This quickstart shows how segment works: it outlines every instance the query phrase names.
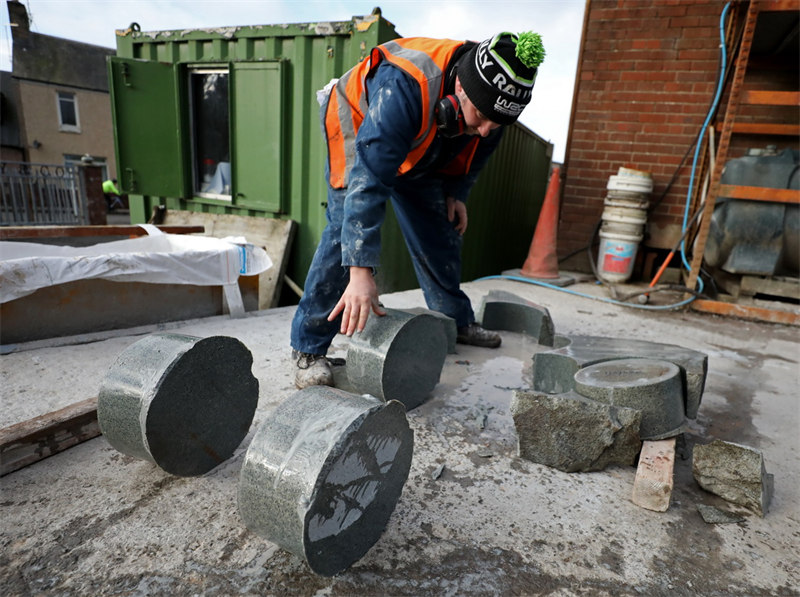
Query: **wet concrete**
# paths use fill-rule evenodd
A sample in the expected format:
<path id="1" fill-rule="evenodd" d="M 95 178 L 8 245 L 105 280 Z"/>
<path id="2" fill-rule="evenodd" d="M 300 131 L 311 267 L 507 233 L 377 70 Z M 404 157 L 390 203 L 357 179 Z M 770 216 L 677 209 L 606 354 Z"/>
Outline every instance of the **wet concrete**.
<path id="1" fill-rule="evenodd" d="M 458 353 L 446 357 L 441 379 L 426 402 L 407 415 L 415 436 L 414 456 L 406 485 L 381 537 L 362 559 L 331 579 L 314 574 L 303 560 L 246 529 L 236 509 L 237 485 L 243 457 L 259 424 L 294 391 L 287 347 L 292 308 L 251 315 L 239 321 L 221 317 L 182 323 L 179 332 L 204 337 L 221 333 L 241 339 L 254 355 L 253 371 L 262 389 L 252 428 L 232 458 L 202 477 L 184 478 L 170 475 L 151 463 L 118 453 L 101 437 L 2 478 L 0 546 L 0 582 L 6 594 L 246 595 L 269 594 L 308 595 L 701 595 L 720 596 L 797 595 L 800 584 L 800 463 L 796 458 L 800 420 L 796 399 L 800 370 L 797 329 L 686 313 L 632 311 L 531 286 L 495 280 L 464 285 L 476 308 L 489 289 L 507 290 L 548 308 L 559 334 L 589 334 L 677 344 L 709 355 L 704 399 L 676 459 L 672 505 L 666 513 L 649 512 L 629 502 L 636 468 L 618 466 L 594 473 L 568 474 L 518 458 L 510 402 L 513 389 L 531 389 L 531 355 L 543 348 L 522 334 L 502 331 L 503 345 L 497 350 L 458 345 Z M 93 396 L 114 356 L 139 338 L 128 336 L 68 347 L 39 349 L 1 356 L 5 425 Z M 692 478 L 691 455 L 694 446 L 717 438 L 751 445 L 763 452 L 767 469 L 775 474 L 775 496 L 764 519 L 702 490 Z M 744 517 L 741 523 L 707 525 L 697 511 L 697 504 L 716 506 Z M 421 293 L 413 291 L 381 297 L 388 308 L 422 307 Z M 347 339 L 336 339 L 334 356 L 346 354 Z M 593 285 L 569 287 L 593 293 Z"/>

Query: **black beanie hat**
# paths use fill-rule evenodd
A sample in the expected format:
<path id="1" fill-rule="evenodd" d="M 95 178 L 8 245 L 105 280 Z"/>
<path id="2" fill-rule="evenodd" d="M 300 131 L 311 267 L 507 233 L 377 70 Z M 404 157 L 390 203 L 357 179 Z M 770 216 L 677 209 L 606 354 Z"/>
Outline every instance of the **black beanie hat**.
<path id="1" fill-rule="evenodd" d="M 513 124 L 530 100 L 538 66 L 543 60 L 545 52 L 538 34 L 528 32 L 519 35 L 503 32 L 474 46 L 458 63 L 456 72 L 460 82 L 468 98 L 483 115 L 493 122 L 503 125 Z"/>

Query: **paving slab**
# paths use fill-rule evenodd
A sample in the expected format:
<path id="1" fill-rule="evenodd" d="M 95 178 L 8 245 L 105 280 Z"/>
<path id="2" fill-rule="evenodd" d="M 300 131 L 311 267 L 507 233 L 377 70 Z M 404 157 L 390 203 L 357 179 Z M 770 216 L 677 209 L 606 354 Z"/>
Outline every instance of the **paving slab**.
<path id="1" fill-rule="evenodd" d="M 299 557 L 245 527 L 237 508 L 238 484 L 244 456 L 262 422 L 295 392 L 288 345 L 293 306 L 255 313 L 238 320 L 222 317 L 185 321 L 163 330 L 200 337 L 223 335 L 238 338 L 253 354 L 252 372 L 259 382 L 259 400 L 251 428 L 231 458 L 200 477 L 177 477 L 147 461 L 122 454 L 100 436 L 0 479 L 0 585 L 8 595 L 513 595 L 793 595 L 800 584 L 800 561 L 796 547 L 800 529 L 800 461 L 796 459 L 800 421 L 795 394 L 800 384 L 800 344 L 796 328 L 726 319 L 692 312 L 644 311 L 620 307 L 528 284 L 491 279 L 462 286 L 476 308 L 490 290 L 505 290 L 548 308 L 560 335 L 623 338 L 682 346 L 708 356 L 708 371 L 701 407 L 685 433 L 688 450 L 718 438 L 758 448 L 776 477 L 774 498 L 764 519 L 742 508 L 743 523 L 707 525 L 698 514 L 697 503 L 725 507 L 724 500 L 701 489 L 692 476 L 691 459 L 676 458 L 672 502 L 667 513 L 650 512 L 630 502 L 636 468 L 618 465 L 587 474 L 569 474 L 519 457 L 510 406 L 514 390 L 532 391 L 532 356 L 546 349 L 524 334 L 502 331 L 503 346 L 494 350 L 458 345 L 456 354 L 446 356 L 439 382 L 424 403 L 406 414 L 415 439 L 409 477 L 381 536 L 363 557 L 335 577 L 319 576 Z M 80 344 L 38 347 L 0 356 L 0 420 L 9 425 L 95 396 L 105 372 L 122 350 L 156 329 L 100 336 Z M 381 296 L 386 307 L 399 309 L 425 306 L 420 290 Z M 602 297 L 606 290 L 580 282 L 569 288 Z M 350 341 L 338 335 L 331 354 L 345 357 Z"/>

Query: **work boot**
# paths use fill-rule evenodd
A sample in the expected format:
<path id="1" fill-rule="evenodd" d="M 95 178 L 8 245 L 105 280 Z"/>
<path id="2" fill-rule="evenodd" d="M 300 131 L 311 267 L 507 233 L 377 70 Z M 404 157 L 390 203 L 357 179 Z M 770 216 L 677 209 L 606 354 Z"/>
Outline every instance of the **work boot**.
<path id="1" fill-rule="evenodd" d="M 292 359 L 295 363 L 295 384 L 298 389 L 319 385 L 334 386 L 334 378 L 330 363 L 326 356 L 299 352 L 300 351 L 292 350 Z"/>
<path id="2" fill-rule="evenodd" d="M 501 337 L 497 333 L 485 329 L 477 323 L 473 323 L 465 327 L 459 327 L 457 331 L 457 343 L 477 346 L 491 348 L 496 348 L 500 346 L 501 342 Z"/>

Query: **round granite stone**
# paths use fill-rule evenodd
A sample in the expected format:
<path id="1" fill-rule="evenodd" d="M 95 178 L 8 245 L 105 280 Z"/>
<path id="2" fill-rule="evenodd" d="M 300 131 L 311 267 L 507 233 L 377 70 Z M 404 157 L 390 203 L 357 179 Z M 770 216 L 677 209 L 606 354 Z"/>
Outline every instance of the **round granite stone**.
<path id="1" fill-rule="evenodd" d="M 684 407 L 683 385 L 680 368 L 672 362 L 653 359 L 629 358 L 605 361 L 579 369 L 574 375 L 575 389 L 581 395 L 604 403 L 636 409 L 642 412 L 640 435 L 643 440 L 661 439 L 679 434 L 682 430 L 685 418 Z"/>
<path id="2" fill-rule="evenodd" d="M 359 560 L 379 538 L 386 526 L 408 476 L 413 452 L 413 433 L 408 424 L 403 405 L 396 401 L 385 402 L 322 386 L 314 386 L 297 392 L 282 403 L 259 427 L 247 451 L 241 471 L 238 498 L 239 512 L 248 529 L 302 558 L 315 573 L 325 576 L 335 575 Z"/>
<path id="3" fill-rule="evenodd" d="M 348 380 L 356 393 L 368 394 L 384 400 L 399 400 L 410 410 L 422 404 L 439 381 L 447 352 L 447 337 L 442 325 L 434 316 L 423 314 L 417 315 L 388 308 L 385 316 L 371 316 L 363 332 L 352 336 L 346 359 Z"/>
<path id="4" fill-rule="evenodd" d="M 258 401 L 258 381 L 251 372 L 252 354 L 238 339 L 221 336 L 202 338 L 175 334 L 154 334 L 135 343 L 120 354 L 103 379 L 98 397 L 98 421 L 101 430 L 111 445 L 125 454 L 151 461 L 167 472 L 181 476 L 196 476 L 206 473 L 228 459 L 248 433 Z"/>

